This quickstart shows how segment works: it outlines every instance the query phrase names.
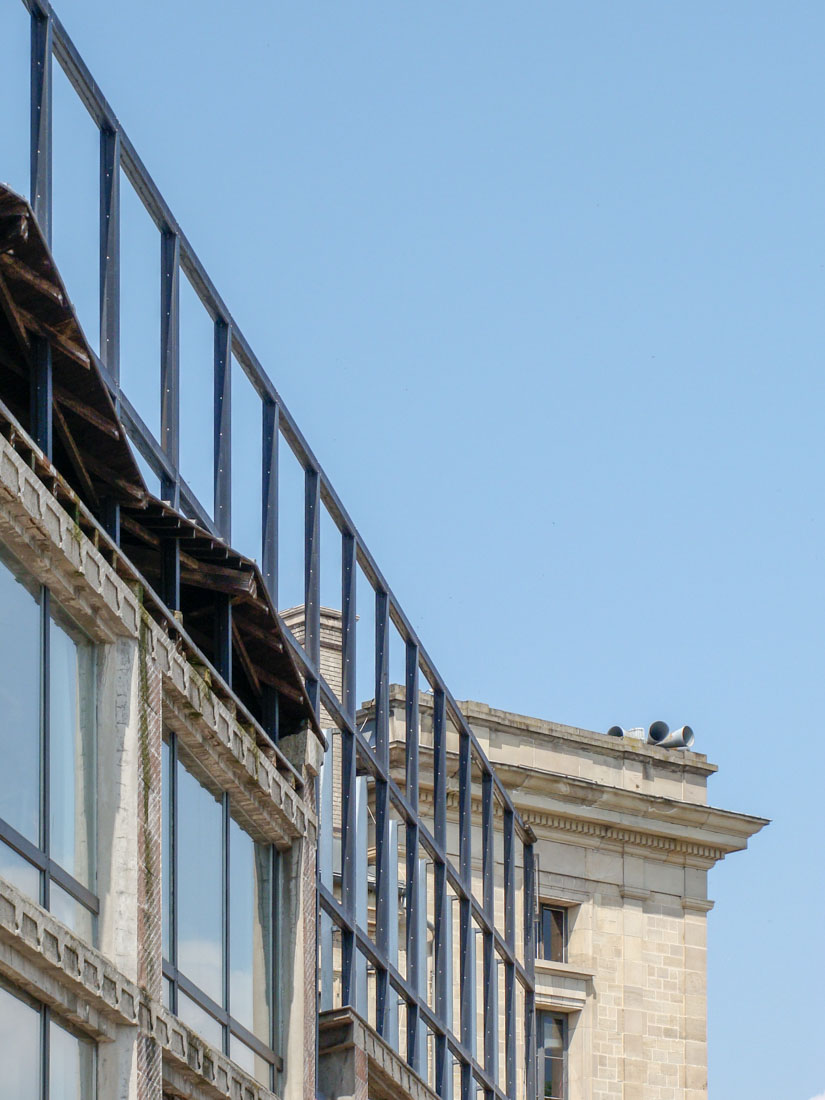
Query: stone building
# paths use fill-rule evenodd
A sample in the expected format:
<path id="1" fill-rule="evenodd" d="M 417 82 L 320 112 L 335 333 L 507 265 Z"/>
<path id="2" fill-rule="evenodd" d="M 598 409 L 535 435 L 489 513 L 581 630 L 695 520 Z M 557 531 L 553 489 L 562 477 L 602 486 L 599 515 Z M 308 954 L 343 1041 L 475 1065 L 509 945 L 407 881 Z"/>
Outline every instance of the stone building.
<path id="1" fill-rule="evenodd" d="M 717 768 L 698 752 L 649 744 L 642 729 L 610 736 L 494 709 L 483 703 L 466 701 L 459 704 L 526 824 L 535 832 L 537 866 L 535 987 L 537 1018 L 538 1095 L 553 1100 L 694 1100 L 707 1096 L 707 916 L 713 905 L 707 890 L 707 872 L 726 855 L 746 849 L 748 839 L 767 823 L 764 819 L 708 806 L 706 784 Z M 420 695 L 422 813 L 432 820 L 432 695 Z M 390 758 L 397 781 L 403 784 L 405 688 L 390 686 Z M 458 854 L 458 754 L 456 737 L 448 740 L 448 789 L 449 849 Z M 481 800 L 473 796 L 473 877 L 480 884 L 482 870 Z M 503 923 L 503 848 L 496 832 L 496 919 Z M 430 988 L 434 981 L 432 893 L 428 895 L 427 971 Z M 337 821 L 334 779 L 327 807 L 321 800 L 321 844 L 328 829 L 323 814 Z M 327 663 L 334 668 L 336 640 L 333 615 L 327 611 Z M 398 965 L 405 968 L 404 910 L 399 904 Z M 359 721 L 369 731 L 375 718 L 372 701 L 359 710 Z M 399 840 L 399 895 L 405 890 L 403 840 Z M 475 1032 L 483 1035 L 484 1023 L 479 1000 Z M 459 1004 L 459 981 L 454 980 L 453 1003 Z M 453 913 L 453 942 L 457 942 L 458 924 Z"/>

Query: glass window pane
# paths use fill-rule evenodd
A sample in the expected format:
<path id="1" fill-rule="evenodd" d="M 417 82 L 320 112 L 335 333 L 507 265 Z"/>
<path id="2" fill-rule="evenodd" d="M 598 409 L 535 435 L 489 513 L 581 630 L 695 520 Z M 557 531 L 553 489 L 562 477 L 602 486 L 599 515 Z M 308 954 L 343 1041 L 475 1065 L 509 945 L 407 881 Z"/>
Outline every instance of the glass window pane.
<path id="1" fill-rule="evenodd" d="M 49 1029 L 49 1100 L 94 1100 L 95 1092 L 95 1048 L 93 1043 L 72 1034 L 52 1020 Z"/>
<path id="2" fill-rule="evenodd" d="M 258 844 L 232 819 L 230 825 L 230 1014 L 266 1044 L 270 1044 L 270 1012 L 272 985 L 271 921 L 272 904 L 271 853 L 270 847 Z"/>
<path id="3" fill-rule="evenodd" d="M 182 1021 L 205 1040 L 219 1050 L 223 1051 L 223 1028 L 221 1024 L 189 997 L 179 990 L 178 995 L 178 1015 Z"/>
<path id="4" fill-rule="evenodd" d="M 95 813 L 96 761 L 95 756 L 95 647 L 80 634 L 56 607 L 50 622 L 50 727 L 50 856 L 63 868 L 90 889 L 94 889 Z"/>
<path id="5" fill-rule="evenodd" d="M 39 844 L 40 766 L 41 631 L 40 588 L 31 585 L 25 573 L 4 554 L 0 554 L 0 761 L 0 817 L 35 844 Z"/>
<path id="6" fill-rule="evenodd" d="M 18 1100 L 40 1100 L 40 1044 L 41 1018 L 38 1010 L 0 986 L 0 1065 L 2 1069 L 2 1082 L 3 1094 Z"/>
<path id="7" fill-rule="evenodd" d="M 39 903 L 41 899 L 41 872 L 24 858 L 0 840 L 0 876 L 13 885 L 21 892 Z"/>
<path id="8" fill-rule="evenodd" d="M 223 900 L 222 859 L 222 804 L 178 762 L 177 775 L 177 797 L 178 879 L 176 893 L 178 920 L 178 969 L 218 1004 L 223 1004 L 222 904 Z"/>
<path id="9" fill-rule="evenodd" d="M 94 945 L 96 944 L 96 916 L 81 903 L 65 891 L 52 879 L 49 885 L 49 909 L 57 919 L 67 926 L 79 937 Z"/>
<path id="10" fill-rule="evenodd" d="M 269 1063 L 264 1060 L 235 1036 L 230 1035 L 230 1059 L 266 1088 L 270 1089 L 271 1068 Z"/>

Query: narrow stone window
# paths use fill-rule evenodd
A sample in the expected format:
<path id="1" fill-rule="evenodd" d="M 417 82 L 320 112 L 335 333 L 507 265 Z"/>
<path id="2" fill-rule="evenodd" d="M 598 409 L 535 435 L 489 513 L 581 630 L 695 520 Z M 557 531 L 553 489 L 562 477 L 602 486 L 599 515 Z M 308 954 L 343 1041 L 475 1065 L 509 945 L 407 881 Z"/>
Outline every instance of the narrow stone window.
<path id="1" fill-rule="evenodd" d="M 567 962 L 568 916 L 566 908 L 560 906 L 542 905 L 540 911 L 540 924 L 538 940 L 539 956 L 545 960 L 563 963 Z"/>
<path id="2" fill-rule="evenodd" d="M 566 1016 L 549 1012 L 537 1012 L 537 1039 L 539 1097 L 543 1100 L 567 1100 L 567 1040 L 568 1032 Z"/>
<path id="3" fill-rule="evenodd" d="M 275 1055 L 274 971 L 275 923 L 274 918 L 276 855 L 273 845 L 258 843 L 238 817 L 227 793 L 216 789 L 170 731 L 165 732 L 163 751 L 163 962 L 166 1006 L 268 1089 L 274 1087 L 274 1073 L 281 1060 Z"/>
<path id="4" fill-rule="evenodd" d="M 53 912 L 64 923 L 90 943 L 95 941 L 98 901 L 96 894 L 96 663 L 97 649 L 44 587 L 38 584 L 18 561 L 0 547 L 0 761 L 0 875 Z"/>

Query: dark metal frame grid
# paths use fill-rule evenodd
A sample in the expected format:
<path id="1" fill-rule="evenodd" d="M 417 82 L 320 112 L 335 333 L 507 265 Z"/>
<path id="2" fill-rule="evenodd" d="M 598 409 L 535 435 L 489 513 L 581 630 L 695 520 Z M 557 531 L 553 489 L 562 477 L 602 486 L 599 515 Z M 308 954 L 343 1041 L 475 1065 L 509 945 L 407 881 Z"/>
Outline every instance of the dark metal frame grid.
<path id="1" fill-rule="evenodd" d="M 278 443 L 281 435 L 305 471 L 305 645 L 285 632 L 304 674 L 316 714 L 323 705 L 342 733 L 342 901 L 320 885 L 320 904 L 341 930 L 344 1003 L 354 988 L 356 950 L 376 967 L 376 1028 L 384 1034 L 390 987 L 407 1003 L 407 1059 L 420 1070 L 419 1028 L 428 1027 L 435 1037 L 436 1091 L 444 1092 L 448 1049 L 461 1067 L 461 1100 L 469 1100 L 477 1084 L 488 1098 L 516 1095 L 516 982 L 524 989 L 525 1090 L 528 1097 L 536 1094 L 534 971 L 535 875 L 532 831 L 525 827 L 491 765 L 304 437 L 239 328 L 62 25 L 46 0 L 21 0 L 31 13 L 31 202 L 45 238 L 51 240 L 52 198 L 52 60 L 55 56 L 100 131 L 100 365 L 131 440 L 160 479 L 162 496 L 227 542 L 231 534 L 231 456 L 230 363 L 234 355 L 262 402 L 262 572 L 274 605 L 278 604 Z M 462 982 L 460 1038 L 444 1023 L 448 976 L 436 967 L 436 1011 L 432 1012 L 420 992 L 424 981 L 414 965 L 408 982 L 389 961 L 386 858 L 390 803 L 406 825 L 408 854 L 422 846 L 433 860 L 436 886 L 436 953 L 442 939 L 448 882 L 459 901 L 461 975 L 470 975 L 473 922 L 482 930 L 484 967 L 484 1066 L 469 1045 L 475 1029 L 468 981 Z M 120 173 L 122 169 L 161 234 L 161 440 L 156 439 L 120 387 Z M 214 519 L 208 515 L 179 471 L 180 411 L 179 280 L 182 268 L 214 324 Z M 320 672 L 320 508 L 322 501 L 342 538 L 343 689 L 340 703 Z M 375 943 L 355 921 L 354 860 L 345 858 L 355 836 L 355 782 L 357 770 L 369 771 L 375 781 L 377 922 Z M 375 593 L 376 733 L 374 749 L 355 726 L 355 568 L 359 565 Z M 471 872 L 471 794 L 473 761 L 482 773 L 483 818 L 490 822 L 495 798 L 504 814 L 505 934 L 496 930 L 492 903 L 494 867 L 491 832 L 484 835 L 482 902 L 473 896 Z M 397 627 L 407 651 L 407 794 L 402 793 L 389 772 L 389 620 Z M 436 714 L 435 813 L 433 833 L 419 819 L 417 685 L 420 670 L 433 687 Z M 459 784 L 460 867 L 456 869 L 446 855 L 446 720 L 448 712 L 458 730 L 460 747 Z M 497 953 L 505 968 L 505 1092 L 492 1079 L 497 1043 L 492 974 Z M 524 961 L 516 957 L 515 866 L 516 836 L 523 846 L 524 902 Z M 409 856 L 408 947 L 415 947 L 419 862 Z M 50 385 L 49 355 L 44 348 L 43 387 Z M 231 647 L 231 615 L 225 616 L 225 648 Z M 117 532 L 116 515 L 109 526 Z"/>
<path id="2" fill-rule="evenodd" d="M 178 786 L 177 769 L 178 763 L 177 738 L 173 731 L 167 730 L 164 737 L 169 747 L 168 789 L 170 805 L 163 804 L 164 826 L 170 828 L 169 937 L 169 958 L 163 957 L 162 968 L 163 976 L 170 984 L 170 1010 L 178 1014 L 178 990 L 189 997 L 222 1028 L 222 1053 L 230 1054 L 230 1036 L 237 1038 L 271 1067 L 268 1088 L 274 1088 L 273 1074 L 282 1070 L 284 1061 L 276 1051 L 277 1024 L 276 969 L 278 896 L 276 887 L 278 856 L 274 845 L 268 844 L 272 890 L 269 944 L 273 972 L 269 975 L 272 1000 L 270 1005 L 269 1046 L 231 1015 L 230 980 L 231 964 L 230 851 L 229 828 L 230 810 L 228 792 L 223 792 L 220 801 L 222 819 L 221 870 L 221 904 L 222 908 L 221 931 L 223 1005 L 216 1002 L 178 969 Z"/>

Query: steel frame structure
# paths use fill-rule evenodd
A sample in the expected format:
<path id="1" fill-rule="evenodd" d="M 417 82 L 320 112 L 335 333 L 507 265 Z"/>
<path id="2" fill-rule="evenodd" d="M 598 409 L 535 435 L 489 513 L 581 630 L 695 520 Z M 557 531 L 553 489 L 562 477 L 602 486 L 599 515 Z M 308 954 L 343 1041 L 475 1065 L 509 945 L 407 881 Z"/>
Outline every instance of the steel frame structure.
<path id="1" fill-rule="evenodd" d="M 460 1068 L 461 1098 L 516 1098 L 517 1027 L 523 1026 L 524 1082 L 526 1100 L 536 1096 L 534 969 L 535 947 L 535 868 L 532 830 L 525 826 L 459 708 L 302 433 L 257 358 L 54 11 L 46 0 L 21 0 L 31 15 L 31 203 L 46 240 L 52 240 L 52 64 L 55 57 L 100 131 L 100 366 L 131 441 L 161 480 L 161 496 L 223 540 L 231 539 L 231 468 L 230 363 L 234 356 L 262 402 L 262 572 L 275 607 L 278 599 L 278 449 L 282 436 L 305 472 L 304 557 L 305 645 L 284 631 L 302 670 L 316 714 L 329 714 L 341 733 L 342 879 L 340 897 L 319 881 L 319 903 L 341 932 L 341 987 L 343 1003 L 354 1003 L 358 953 L 375 967 L 376 1030 L 386 1036 L 393 994 L 407 1004 L 406 1055 L 410 1065 L 421 1073 L 426 1031 L 434 1036 L 435 1086 L 439 1096 L 450 1096 L 451 1056 Z M 120 171 L 132 185 L 161 235 L 160 439 L 156 439 L 120 386 Z M 179 472 L 180 410 L 179 298 L 182 269 L 214 323 L 214 499 L 211 517 Z M 341 536 L 342 658 L 343 687 L 340 700 L 322 675 L 320 665 L 320 512 L 323 503 Z M 373 745 L 356 726 L 356 567 L 360 567 L 375 594 L 375 736 Z M 356 900 L 356 774 L 368 774 L 374 782 L 376 899 L 375 938 L 370 937 Z M 408 975 L 404 978 L 390 957 L 390 875 L 387 861 L 391 806 L 406 830 Z M 403 792 L 389 772 L 389 635 L 392 622 L 406 647 L 406 783 Z M 419 681 L 422 674 L 434 691 L 434 816 L 431 830 L 419 816 Z M 434 864 L 435 1009 L 428 1005 L 421 972 L 420 848 Z M 447 854 L 447 720 L 459 731 L 459 858 L 457 868 Z M 449 1024 L 452 974 L 441 964 L 446 949 L 448 886 L 458 899 L 461 988 L 459 1033 Z M 474 895 L 472 879 L 472 768 L 482 773 L 482 897 Z M 504 821 L 504 934 L 495 924 L 493 818 L 497 802 Z M 476 1058 L 476 1004 L 470 978 L 475 969 L 473 926 L 483 936 L 483 1060 Z M 498 1027 L 496 957 L 504 964 L 505 1085 L 497 1083 Z M 523 870 L 523 959 L 517 956 L 515 871 L 520 844 Z M 233 634 L 229 601 L 217 663 L 223 674 Z M 51 384 L 47 346 L 42 357 L 43 391 Z M 517 985 L 523 989 L 524 1020 L 516 1019 Z M 46 446 L 50 416 L 43 415 L 39 442 Z M 116 535 L 119 522 L 114 514 L 106 525 Z"/>

